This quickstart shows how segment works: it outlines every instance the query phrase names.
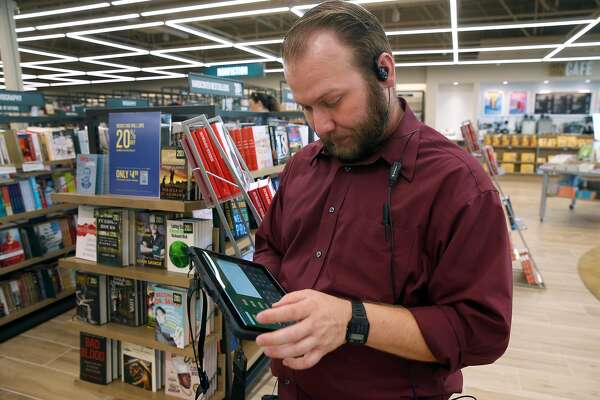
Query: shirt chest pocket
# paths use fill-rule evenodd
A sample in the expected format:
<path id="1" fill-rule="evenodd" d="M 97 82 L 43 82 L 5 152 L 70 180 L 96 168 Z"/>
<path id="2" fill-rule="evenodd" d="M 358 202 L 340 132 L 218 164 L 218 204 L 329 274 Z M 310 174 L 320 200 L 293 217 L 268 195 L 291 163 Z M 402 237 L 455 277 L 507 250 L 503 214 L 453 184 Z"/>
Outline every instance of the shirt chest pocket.
<path id="1" fill-rule="evenodd" d="M 335 267 L 335 274 L 332 278 L 335 289 L 340 295 L 364 300 L 391 304 L 398 298 L 402 304 L 403 294 L 418 274 L 418 253 L 417 249 L 418 239 L 418 228 L 395 226 L 393 231 L 393 265 L 390 261 L 392 252 L 391 237 L 386 240 L 384 226 L 380 221 L 357 217 L 354 221 L 336 233 L 334 243 L 343 242 L 343 246 L 335 247 L 346 249 L 329 255 L 334 257 L 328 261 Z"/>

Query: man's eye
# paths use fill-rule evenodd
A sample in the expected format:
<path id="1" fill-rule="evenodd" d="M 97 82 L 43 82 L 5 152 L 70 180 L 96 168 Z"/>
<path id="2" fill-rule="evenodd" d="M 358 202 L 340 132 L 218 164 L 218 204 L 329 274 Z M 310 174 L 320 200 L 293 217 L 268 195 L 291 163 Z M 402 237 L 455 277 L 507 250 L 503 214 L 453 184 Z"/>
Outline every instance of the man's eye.
<path id="1" fill-rule="evenodd" d="M 323 103 L 328 107 L 332 107 L 336 106 L 339 102 L 341 98 L 341 96 L 337 98 L 330 101 L 327 101 Z"/>

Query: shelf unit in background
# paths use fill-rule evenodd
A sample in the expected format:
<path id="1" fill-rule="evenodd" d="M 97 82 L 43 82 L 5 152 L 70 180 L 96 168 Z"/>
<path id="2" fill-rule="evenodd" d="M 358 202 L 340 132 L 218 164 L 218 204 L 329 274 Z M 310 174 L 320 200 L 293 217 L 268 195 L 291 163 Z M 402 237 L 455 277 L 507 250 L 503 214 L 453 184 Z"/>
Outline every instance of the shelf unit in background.
<path id="1" fill-rule="evenodd" d="M 205 201 L 183 201 L 167 200 L 150 197 L 107 195 L 91 195 L 76 193 L 53 193 L 53 201 L 74 205 L 84 205 L 110 207 L 124 208 L 145 209 L 157 211 L 164 211 L 189 214 L 194 210 L 205 208 Z"/>
<path id="2" fill-rule="evenodd" d="M 66 290 L 61 292 L 54 298 L 50 298 L 43 300 L 28 307 L 12 312 L 7 316 L 0 318 L 0 327 L 7 325 L 9 323 L 43 308 L 58 301 L 70 296 L 74 294 L 75 290 Z"/>
<path id="3" fill-rule="evenodd" d="M 0 267 L 0 277 L 11 273 L 28 267 L 46 261 L 59 257 L 63 256 L 75 250 L 75 246 L 69 246 L 59 251 L 50 253 L 40 257 L 35 257 L 21 262 L 7 267 Z"/>
<path id="4" fill-rule="evenodd" d="M 136 400 L 175 400 L 175 397 L 168 395 L 163 392 L 151 392 L 120 381 L 121 380 L 116 380 L 106 385 L 102 385 L 86 382 L 75 378 L 75 384 L 81 387 L 101 394 L 111 399 Z M 210 399 L 224 399 L 225 397 L 224 389 L 221 387 Z"/>
<path id="5" fill-rule="evenodd" d="M 70 204 L 57 204 L 52 206 L 45 208 L 28 212 L 19 213 L 8 216 L 0 217 L 0 225 L 12 222 L 26 220 L 42 216 L 48 216 L 52 214 L 61 213 L 68 210 L 76 209 L 77 206 Z"/>

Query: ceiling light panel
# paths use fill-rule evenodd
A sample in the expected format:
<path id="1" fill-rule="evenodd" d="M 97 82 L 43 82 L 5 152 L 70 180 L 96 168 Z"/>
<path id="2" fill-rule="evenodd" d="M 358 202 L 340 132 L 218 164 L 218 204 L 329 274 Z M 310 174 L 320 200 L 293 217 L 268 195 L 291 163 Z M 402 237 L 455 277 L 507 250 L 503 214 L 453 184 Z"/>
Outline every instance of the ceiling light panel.
<path id="1" fill-rule="evenodd" d="M 33 18 L 48 16 L 53 15 L 70 13 L 91 10 L 101 8 L 109 7 L 111 3 L 105 2 L 101 2 L 82 6 L 70 7 L 66 8 L 43 11 L 31 13 L 18 14 L 14 16 L 14 20 L 19 20 Z"/>
<path id="2" fill-rule="evenodd" d="M 16 28 L 15 31 L 17 33 L 22 33 L 35 31 L 35 27 L 23 27 L 21 28 Z"/>
<path id="3" fill-rule="evenodd" d="M 600 21 L 600 16 L 594 20 L 588 23 L 587 25 L 572 36 L 559 47 L 554 50 L 544 57 L 544 61 L 547 61 L 563 50 L 566 47 L 573 43 L 582 36 L 589 31 L 595 27 Z"/>
<path id="4" fill-rule="evenodd" d="M 246 17 L 256 15 L 260 15 L 278 13 L 287 12 L 291 9 L 288 7 L 278 7 L 274 8 L 271 8 L 255 10 L 244 11 L 202 16 L 179 19 L 167 21 L 178 24 L 184 23 L 204 21 L 215 20 L 227 19 L 241 17 Z"/>
<path id="5" fill-rule="evenodd" d="M 218 44 L 212 45 L 204 45 L 187 47 L 175 48 L 168 49 L 154 50 L 153 53 L 158 53 L 163 54 L 181 52 L 196 51 L 200 51 L 216 49 L 227 48 L 233 47 L 232 45 Z"/>
<path id="6" fill-rule="evenodd" d="M 112 32 L 118 31 L 140 29 L 145 28 L 156 27 L 165 25 L 165 23 L 161 21 L 154 22 L 144 23 L 137 24 L 123 25 L 111 27 L 95 29 L 82 31 L 70 32 L 71 35 L 91 35 Z"/>
<path id="7" fill-rule="evenodd" d="M 143 52 L 144 49 L 137 48 L 130 46 L 120 44 L 109 41 L 92 38 L 86 36 L 82 36 L 71 34 L 67 34 L 67 38 L 68 37 L 79 40 L 106 46 L 134 52 Z"/>
<path id="8" fill-rule="evenodd" d="M 139 18 L 140 15 L 136 13 L 129 14 L 117 15 L 109 17 L 96 18 L 81 20 L 71 21 L 45 25 L 36 26 L 36 30 L 44 30 L 62 28 L 66 27 L 86 25 L 107 22 L 119 21 L 120 20 L 135 19 Z"/>
<path id="9" fill-rule="evenodd" d="M 458 19 L 457 0 L 450 0 L 449 2 L 450 6 L 451 26 L 452 39 L 453 51 L 453 60 L 455 63 L 459 61 L 458 44 Z"/>
<path id="10" fill-rule="evenodd" d="M 521 23 L 509 24 L 484 25 L 474 26 L 467 26 L 459 27 L 457 31 L 461 32 L 483 31 L 494 30 L 517 29 L 530 28 L 536 28 L 556 26 L 562 26 L 579 25 L 588 24 L 594 21 L 589 19 L 585 19 L 581 20 L 552 21 L 540 22 L 533 22 L 535 21 Z"/>
<path id="11" fill-rule="evenodd" d="M 17 42 L 21 43 L 22 42 L 26 42 L 37 41 L 53 39 L 58 38 L 62 38 L 66 37 L 66 35 L 61 33 L 61 34 L 38 35 L 34 36 L 29 36 L 18 38 L 17 37 Z"/>
<path id="12" fill-rule="evenodd" d="M 270 0 L 232 0 L 230 1 L 225 1 L 203 4 L 182 7 L 178 7 L 142 12 L 141 15 L 145 17 L 152 16 L 194 11 L 208 9 L 216 8 L 233 6 L 238 5 L 250 4 L 268 1 Z"/>
<path id="13" fill-rule="evenodd" d="M 113 6 L 117 6 L 133 4 L 151 1 L 152 0 L 120 0 L 116 1 L 112 1 L 111 3 Z"/>

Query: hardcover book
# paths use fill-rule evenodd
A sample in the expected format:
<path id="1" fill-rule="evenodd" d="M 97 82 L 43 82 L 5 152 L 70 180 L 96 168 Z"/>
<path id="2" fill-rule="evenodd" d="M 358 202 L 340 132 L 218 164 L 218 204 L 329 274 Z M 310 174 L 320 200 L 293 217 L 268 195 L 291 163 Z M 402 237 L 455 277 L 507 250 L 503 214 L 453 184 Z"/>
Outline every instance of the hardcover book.
<path id="1" fill-rule="evenodd" d="M 147 390 L 156 392 L 159 388 L 159 351 L 142 346 L 126 342 L 122 342 L 122 368 L 121 375 L 124 382 Z"/>
<path id="2" fill-rule="evenodd" d="M 189 257 L 187 251 L 190 246 L 195 246 L 197 225 L 195 221 L 177 220 L 167 220 L 167 251 L 168 255 L 167 260 L 167 269 L 171 271 L 187 273 L 189 270 Z"/>
<path id="3" fill-rule="evenodd" d="M 151 266 L 160 268 L 164 267 L 165 253 L 165 215 L 161 213 L 136 212 L 136 233 L 135 237 L 136 249 L 136 265 L 141 266 Z"/>
<path id="4" fill-rule="evenodd" d="M 188 199 L 189 184 L 188 173 L 188 169 L 185 154 L 182 148 L 163 148 L 161 152 L 160 193 L 160 199 L 166 199 L 183 201 Z"/>
<path id="5" fill-rule="evenodd" d="M 128 214 L 126 210 L 106 209 L 97 209 L 95 213 L 97 228 L 97 262 L 101 264 L 120 266 L 128 265 L 128 248 L 126 243 L 128 236 Z"/>
<path id="6" fill-rule="evenodd" d="M 131 279 L 119 277 L 109 277 L 108 280 L 110 308 L 110 321 L 131 326 L 139 326 L 141 321 L 140 316 L 141 307 L 140 302 L 140 286 L 138 281 Z"/>
<path id="7" fill-rule="evenodd" d="M 78 271 L 76 275 L 76 293 L 75 293 L 77 309 L 77 318 L 85 322 L 97 325 L 104 324 L 108 321 L 107 298 L 107 276 L 80 272 Z"/>
<path id="8" fill-rule="evenodd" d="M 59 251 L 64 248 L 62 232 L 59 220 L 53 220 L 46 222 L 40 223 L 34 226 L 34 230 L 40 244 L 42 250 L 42 254 L 46 254 Z"/>
<path id="9" fill-rule="evenodd" d="M 187 304 L 186 300 L 187 292 L 185 289 L 156 285 L 154 288 L 154 297 L 153 312 L 155 320 L 155 337 L 159 342 L 182 348 L 189 344 L 189 328 L 187 324 Z"/>
<path id="10" fill-rule="evenodd" d="M 21 238 L 21 236 L 18 228 L 10 228 L 0 231 L 0 267 L 4 267 L 16 264 L 25 260 L 25 253 Z"/>
<path id="11" fill-rule="evenodd" d="M 96 185 L 98 169 L 98 156 L 95 154 L 79 154 L 77 157 L 77 164 L 76 185 L 77 193 L 89 194 L 93 195 L 96 194 Z"/>
<path id="12" fill-rule="evenodd" d="M 88 206 L 78 206 L 77 223 L 76 257 L 96 262 L 97 258 L 96 243 L 97 236 L 96 227 L 96 219 L 94 215 L 94 207 Z"/>
<path id="13" fill-rule="evenodd" d="M 98 384 L 107 384 L 111 382 L 113 373 L 112 368 L 113 361 L 112 358 L 113 353 L 111 340 L 104 337 L 93 335 L 82 332 L 80 334 L 80 379 L 86 381 Z"/>

